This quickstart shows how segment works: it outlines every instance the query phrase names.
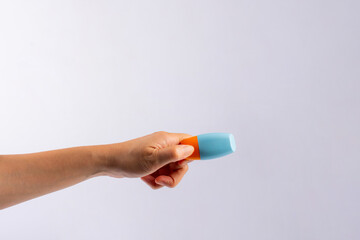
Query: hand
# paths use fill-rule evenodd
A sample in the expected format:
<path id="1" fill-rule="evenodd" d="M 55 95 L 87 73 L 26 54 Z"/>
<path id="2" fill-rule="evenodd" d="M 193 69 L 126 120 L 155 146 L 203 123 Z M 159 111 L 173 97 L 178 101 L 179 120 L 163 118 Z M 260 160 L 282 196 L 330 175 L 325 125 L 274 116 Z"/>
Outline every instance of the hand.
<path id="1" fill-rule="evenodd" d="M 114 177 L 139 177 L 151 187 L 157 189 L 163 186 L 174 187 L 179 183 L 187 171 L 189 161 L 184 159 L 193 153 L 194 149 L 191 145 L 178 145 L 183 139 L 191 137 L 191 135 L 180 133 L 170 133 L 161 131 L 128 141 L 122 143 L 110 145 L 110 148 L 108 156 L 108 166 L 106 175 Z"/>

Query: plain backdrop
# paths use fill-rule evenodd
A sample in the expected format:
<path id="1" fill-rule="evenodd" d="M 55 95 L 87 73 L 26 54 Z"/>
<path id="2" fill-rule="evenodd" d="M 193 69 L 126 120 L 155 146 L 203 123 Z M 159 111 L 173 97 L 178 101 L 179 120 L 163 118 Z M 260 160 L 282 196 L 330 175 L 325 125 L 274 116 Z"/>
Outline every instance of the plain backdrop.
<path id="1" fill-rule="evenodd" d="M 115 179 L 99 177 L 63 190 L 0 211 L 0 239 L 140 239 L 245 239 L 249 240 L 360 239 L 360 206 L 360 4 L 358 0 L 331 1 L 327 0 L 219 0 L 91 1 L 79 0 L 47 1 L 0 1 L 0 154 L 27 153 L 67 147 L 121 142 L 157 131 L 182 132 L 194 135 L 211 132 L 229 132 L 235 135 L 237 152 L 217 160 L 192 162 L 188 173 L 177 188 L 153 191 L 138 179 Z"/>

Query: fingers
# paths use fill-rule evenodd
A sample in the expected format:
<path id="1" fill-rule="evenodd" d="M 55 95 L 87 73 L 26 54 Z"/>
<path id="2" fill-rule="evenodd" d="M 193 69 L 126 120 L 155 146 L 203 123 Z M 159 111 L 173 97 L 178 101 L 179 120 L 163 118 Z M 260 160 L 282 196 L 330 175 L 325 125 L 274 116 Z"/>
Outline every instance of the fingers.
<path id="1" fill-rule="evenodd" d="M 168 187 L 173 188 L 178 185 L 181 180 L 188 170 L 188 166 L 189 165 L 185 164 L 174 171 L 167 176 L 165 175 L 161 175 L 155 178 L 155 183 L 159 185 Z"/>
<path id="2" fill-rule="evenodd" d="M 168 163 L 178 161 L 186 158 L 190 156 L 194 151 L 194 147 L 190 145 L 173 145 L 175 146 L 170 146 L 162 149 L 158 149 L 156 155 L 157 155 L 157 159 L 160 163 L 162 166 Z"/>
<path id="3" fill-rule="evenodd" d="M 189 161 L 185 160 L 180 166 L 178 162 L 169 164 L 150 175 L 145 176 L 141 178 L 144 182 L 148 184 L 152 189 L 158 189 L 164 186 L 171 188 L 173 188 L 178 185 L 188 170 L 188 166 L 187 163 L 192 161 Z"/>
<path id="4" fill-rule="evenodd" d="M 162 187 L 163 187 L 163 186 L 156 183 L 155 181 L 155 177 L 151 176 L 152 175 L 148 175 L 140 178 L 153 189 L 158 189 Z"/>
<path id="5" fill-rule="evenodd" d="M 167 139 L 167 143 L 170 145 L 176 145 L 178 144 L 184 139 L 192 137 L 193 136 L 185 133 L 172 133 L 163 131 L 159 131 L 154 133 L 160 138 L 164 138 Z"/>
<path id="6" fill-rule="evenodd" d="M 171 133 L 160 131 L 153 134 L 156 144 L 152 147 L 151 160 L 153 166 L 154 164 L 153 170 L 156 166 L 157 171 L 150 174 L 141 178 L 144 182 L 148 184 L 151 188 L 156 189 L 166 186 L 172 188 L 176 186 L 181 180 L 187 171 L 188 167 L 189 160 L 186 160 L 186 158 L 192 155 L 195 150 L 193 146 L 187 145 L 179 144 L 182 140 L 193 136 L 183 133 Z"/>

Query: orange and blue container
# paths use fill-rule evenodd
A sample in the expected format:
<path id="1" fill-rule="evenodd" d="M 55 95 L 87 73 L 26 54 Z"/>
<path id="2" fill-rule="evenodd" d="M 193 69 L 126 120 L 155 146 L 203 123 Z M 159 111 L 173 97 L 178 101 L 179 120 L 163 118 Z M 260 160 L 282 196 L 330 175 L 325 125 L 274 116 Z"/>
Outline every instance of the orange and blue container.
<path id="1" fill-rule="evenodd" d="M 221 157 L 235 152 L 236 148 L 235 140 L 233 134 L 227 133 L 206 133 L 208 134 L 203 134 L 185 139 L 180 142 L 180 144 L 188 145 L 192 145 L 195 149 L 192 155 L 187 158 L 189 160 L 207 160 Z"/>

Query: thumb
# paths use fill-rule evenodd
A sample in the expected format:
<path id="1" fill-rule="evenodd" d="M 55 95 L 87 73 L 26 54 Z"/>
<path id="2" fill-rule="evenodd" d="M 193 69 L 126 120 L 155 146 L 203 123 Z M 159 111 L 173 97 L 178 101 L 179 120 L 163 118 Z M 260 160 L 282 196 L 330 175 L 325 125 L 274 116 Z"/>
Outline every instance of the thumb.
<path id="1" fill-rule="evenodd" d="M 190 156 L 194 151 L 194 147 L 190 145 L 173 145 L 175 146 L 171 146 L 161 149 L 158 150 L 158 161 L 162 163 L 164 165 L 168 163 L 178 161 Z"/>

